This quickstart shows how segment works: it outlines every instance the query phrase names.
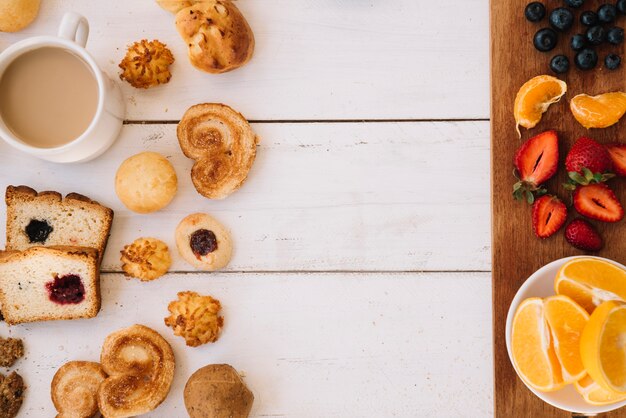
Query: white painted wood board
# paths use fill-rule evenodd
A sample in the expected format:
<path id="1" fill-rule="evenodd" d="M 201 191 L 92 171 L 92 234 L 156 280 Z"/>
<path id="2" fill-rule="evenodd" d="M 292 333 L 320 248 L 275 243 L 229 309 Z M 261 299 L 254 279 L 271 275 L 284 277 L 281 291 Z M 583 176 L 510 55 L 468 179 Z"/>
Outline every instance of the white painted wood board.
<path id="1" fill-rule="evenodd" d="M 112 331 L 138 322 L 153 327 L 171 343 L 177 360 L 175 379 L 170 395 L 159 408 L 145 417 L 185 418 L 182 390 L 188 377 L 198 368 L 210 363 L 229 363 L 245 374 L 245 379 L 255 394 L 253 417 L 293 417 L 304 418 L 335 417 L 484 417 L 492 415 L 492 382 L 491 331 L 490 276 L 484 273 L 372 274 L 244 274 L 223 273 L 219 274 L 174 274 L 150 283 L 127 280 L 120 274 L 107 274 L 102 277 L 103 309 L 96 319 L 12 326 L 8 332 L 5 325 L 0 325 L 0 333 L 24 338 L 27 354 L 16 366 L 29 385 L 20 418 L 52 416 L 53 409 L 48 390 L 52 376 L 60 365 L 72 359 L 98 360 L 102 341 Z M 214 344 L 190 349 L 163 324 L 168 302 L 181 290 L 192 290 L 215 296 L 222 302 L 225 325 L 221 338 Z"/>
<path id="2" fill-rule="evenodd" d="M 188 173 L 193 163 L 181 154 L 175 134 L 176 124 L 125 125 L 117 143 L 101 158 L 85 164 L 61 165 L 39 161 L 0 144 L 0 192 L 9 184 L 26 184 L 38 190 L 82 193 L 113 208 L 115 212 L 114 227 L 102 268 L 108 271 L 120 271 L 119 250 L 140 236 L 151 236 L 164 240 L 174 251 L 173 271 L 193 270 L 176 252 L 173 239 L 175 227 L 184 216 L 194 212 L 207 212 L 221 220 L 232 232 L 236 250 L 227 271 L 313 271 L 346 270 L 359 271 L 490 270 L 488 122 L 403 123 L 378 123 L 252 124 L 261 139 L 257 158 L 246 185 L 223 201 L 210 201 L 196 193 Z M 125 158 L 145 150 L 160 152 L 173 162 L 179 178 L 179 192 L 171 205 L 158 213 L 138 215 L 127 210 L 116 197 L 114 190 L 115 171 Z M 5 210 L 0 210 L 0 237 L 4 237 Z"/>
<path id="3" fill-rule="evenodd" d="M 0 49 L 29 36 L 55 33 L 64 11 L 74 11 L 84 14 L 92 24 L 88 47 L 105 72 L 122 84 L 128 105 L 127 120 L 176 120 L 192 104 L 215 101 L 230 104 L 253 120 L 322 119 L 391 119 L 488 118 L 488 2 L 483 0 L 440 0 L 433 2 L 410 0 L 381 1 L 371 0 L 243 0 L 236 2 L 249 21 L 256 38 L 255 56 L 247 66 L 228 74 L 212 75 L 195 70 L 188 61 L 186 47 L 176 31 L 173 16 L 156 5 L 155 0 L 43 0 L 41 13 L 33 25 L 16 34 L 0 34 Z M 135 89 L 117 79 L 118 67 L 127 45 L 142 38 L 159 39 L 171 48 L 176 59 L 171 82 L 165 86 L 144 91 Z"/>

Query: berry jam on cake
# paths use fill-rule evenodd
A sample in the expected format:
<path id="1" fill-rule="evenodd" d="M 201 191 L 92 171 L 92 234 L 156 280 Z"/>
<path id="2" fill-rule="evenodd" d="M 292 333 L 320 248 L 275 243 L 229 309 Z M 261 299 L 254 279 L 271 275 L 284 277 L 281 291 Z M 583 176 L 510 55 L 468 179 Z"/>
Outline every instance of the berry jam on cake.
<path id="1" fill-rule="evenodd" d="M 49 294 L 50 300 L 61 305 L 66 304 L 76 304 L 82 302 L 85 296 L 85 289 L 80 276 L 73 274 L 69 274 L 60 277 L 56 275 L 52 282 L 46 283 L 46 288 Z"/>

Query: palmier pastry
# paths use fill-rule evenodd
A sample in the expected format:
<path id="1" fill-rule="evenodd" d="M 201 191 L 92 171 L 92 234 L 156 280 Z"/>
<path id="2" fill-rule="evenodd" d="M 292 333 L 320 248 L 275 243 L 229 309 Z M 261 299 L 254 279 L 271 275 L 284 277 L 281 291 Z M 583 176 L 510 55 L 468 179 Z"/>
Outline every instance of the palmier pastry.
<path id="1" fill-rule="evenodd" d="M 100 384 L 105 380 L 107 376 L 99 363 L 82 361 L 72 361 L 63 365 L 55 374 L 51 384 L 51 395 L 54 406 L 59 413 L 58 417 L 87 418 L 93 417 L 98 411 L 96 396 Z"/>
<path id="2" fill-rule="evenodd" d="M 229 232 L 216 220 L 207 214 L 197 213 L 188 216 L 182 220 L 176 228 L 175 237 L 177 247 L 180 255 L 190 264 L 199 269 L 209 271 L 219 270 L 227 265 L 231 258 L 232 252 L 232 242 Z"/>
<path id="3" fill-rule="evenodd" d="M 200 70 L 211 73 L 221 73 L 233 70 L 243 65 L 249 61 L 253 54 L 255 42 L 253 33 L 245 18 L 236 6 L 229 0 L 203 0 L 180 10 L 175 17 L 177 30 L 188 47 L 188 52 L 191 63 Z"/>
<path id="4" fill-rule="evenodd" d="M 104 341 L 101 356 L 101 363 L 104 371 L 110 376 L 100 385 L 97 396 L 99 409 L 103 416 L 110 418 L 122 418 L 143 414 L 153 410 L 164 400 L 169 392 L 174 375 L 175 363 L 173 352 L 168 342 L 157 332 L 147 327 L 140 325 L 135 325 L 110 334 Z"/>
<path id="5" fill-rule="evenodd" d="M 218 338 L 223 325 L 223 317 L 218 315 L 221 308 L 220 301 L 210 296 L 202 296 L 195 292 L 186 291 L 178 293 L 178 300 L 170 302 L 168 306 L 171 315 L 164 320 L 166 325 L 173 328 L 175 335 L 181 336 L 185 339 L 187 346 L 196 347 L 209 342 L 215 342 Z"/>
<path id="6" fill-rule="evenodd" d="M 177 127 L 177 134 L 180 146 L 186 157 L 196 160 L 191 172 L 193 183 L 197 191 L 202 195 L 211 199 L 223 199 L 239 188 L 244 182 L 255 159 L 257 138 L 246 119 L 239 113 L 224 104 L 199 104 L 188 108 Z"/>

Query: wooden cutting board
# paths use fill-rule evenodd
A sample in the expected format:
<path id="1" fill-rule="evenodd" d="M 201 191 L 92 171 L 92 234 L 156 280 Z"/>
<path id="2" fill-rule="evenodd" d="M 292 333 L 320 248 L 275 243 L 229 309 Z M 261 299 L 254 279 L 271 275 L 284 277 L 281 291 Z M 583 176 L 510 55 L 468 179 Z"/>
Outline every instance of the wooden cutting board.
<path id="1" fill-rule="evenodd" d="M 548 25 L 547 15 L 541 23 L 531 23 L 524 18 L 524 9 L 529 0 L 491 0 L 491 82 L 492 200 L 493 296 L 495 388 L 495 411 L 497 417 L 565 417 L 569 414 L 547 405 L 533 395 L 517 376 L 509 360 L 505 344 L 505 322 L 510 303 L 519 287 L 531 273 L 551 261 L 567 256 L 583 254 L 565 242 L 563 231 L 545 240 L 535 238 L 531 225 L 531 208 L 525 203 L 516 201 L 511 197 L 514 181 L 512 160 L 517 147 L 525 140 L 548 129 L 556 129 L 559 134 L 561 166 L 558 177 L 548 184 L 549 192 L 558 194 L 567 204 L 571 201 L 568 193 L 560 186 L 566 179 L 563 161 L 568 150 L 578 137 L 586 135 L 604 143 L 618 140 L 626 144 L 626 117 L 611 128 L 588 130 L 579 125 L 570 113 L 569 100 L 580 92 L 593 95 L 609 91 L 626 90 L 626 59 L 623 46 L 602 45 L 598 50 L 599 63 L 595 70 L 583 72 L 575 68 L 569 43 L 571 35 L 584 31 L 577 18 L 582 10 L 596 10 L 602 2 L 587 0 L 582 8 L 575 12 L 576 24 L 568 33 L 560 36 L 557 48 L 549 53 L 538 52 L 533 48 L 532 37 L 537 30 Z M 560 102 L 552 105 L 537 126 L 529 131 L 522 128 L 522 139 L 517 136 L 513 114 L 513 103 L 518 90 L 528 79 L 541 74 L 553 74 L 549 68 L 550 57 L 561 52 L 570 58 L 570 71 L 560 78 L 567 82 L 568 90 Z M 614 225 L 592 221 L 605 239 L 605 248 L 597 254 L 626 264 L 626 220 Z M 617 53 L 623 58 L 622 68 L 615 71 L 607 71 L 603 65 L 604 56 L 610 51 Z M 624 205 L 626 202 L 626 179 L 613 179 L 609 183 Z M 563 1 L 545 0 L 548 13 L 554 8 L 563 5 Z M 611 417 L 626 417 L 626 409 L 605 415 Z M 626 23 L 626 17 L 620 16 L 616 24 L 623 28 Z M 572 207 L 569 217 L 570 221 L 577 215 Z"/>

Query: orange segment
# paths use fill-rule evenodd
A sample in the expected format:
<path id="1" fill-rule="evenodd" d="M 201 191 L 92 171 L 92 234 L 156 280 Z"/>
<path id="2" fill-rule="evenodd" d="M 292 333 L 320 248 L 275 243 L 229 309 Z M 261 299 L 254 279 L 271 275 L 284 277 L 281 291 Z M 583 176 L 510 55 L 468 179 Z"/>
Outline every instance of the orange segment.
<path id="1" fill-rule="evenodd" d="M 620 92 L 611 92 L 595 96 L 591 96 L 584 94 L 580 94 L 571 99 L 570 104 L 570 108 L 572 113 L 578 122 L 585 128 L 605 128 L 617 123 L 626 111 L 626 93 Z"/>
<path id="2" fill-rule="evenodd" d="M 530 298 L 523 301 L 518 308 L 515 314 L 512 327 L 511 348 L 513 360 L 520 377 L 530 386 L 541 391 L 553 391 L 564 387 L 560 365 L 551 340 L 551 336 L 548 324 L 544 317 L 544 306 L 542 298 Z"/>
<path id="3" fill-rule="evenodd" d="M 515 99 L 514 108 L 514 115 L 516 122 L 516 128 L 519 135 L 519 126 L 529 129 L 537 125 L 548 108 L 553 103 L 558 102 L 567 91 L 567 87 L 566 83 L 552 76 L 546 75 L 541 75 L 533 78 L 525 83 L 519 90 Z"/>
<path id="4" fill-rule="evenodd" d="M 563 382 L 566 384 L 573 383 L 581 379 L 586 373 L 582 361 L 580 353 L 580 341 L 581 335 L 589 319 L 589 314 L 579 305 L 570 298 L 562 295 L 548 297 L 544 299 L 544 315 L 551 331 L 554 349 L 562 369 Z"/>
<path id="5" fill-rule="evenodd" d="M 589 321 L 582 334 L 580 349 L 584 366 L 593 380 L 606 390 L 626 394 L 626 304 L 618 301 L 607 301 L 598 306 L 591 316 Z"/>
<path id="6" fill-rule="evenodd" d="M 595 307 L 608 300 L 626 300 L 626 271 L 615 264 L 603 260 L 585 257 L 580 257 L 572 260 L 563 265 L 557 274 L 555 280 L 555 290 L 557 294 L 567 295 L 583 307 L 590 313 L 594 312 Z"/>
<path id="7" fill-rule="evenodd" d="M 606 405 L 626 400 L 626 394 L 621 394 L 605 389 L 599 385 L 587 374 L 585 377 L 574 384 L 575 389 L 578 391 L 586 402 L 593 405 Z"/>

